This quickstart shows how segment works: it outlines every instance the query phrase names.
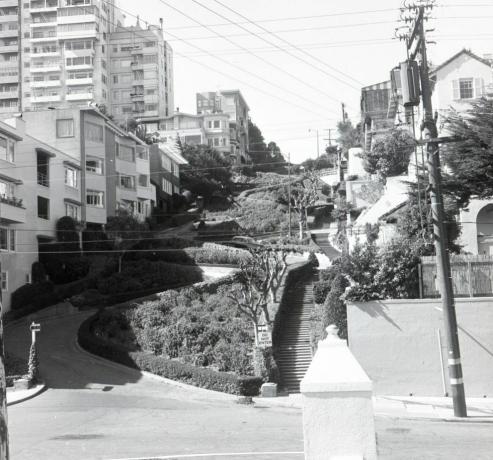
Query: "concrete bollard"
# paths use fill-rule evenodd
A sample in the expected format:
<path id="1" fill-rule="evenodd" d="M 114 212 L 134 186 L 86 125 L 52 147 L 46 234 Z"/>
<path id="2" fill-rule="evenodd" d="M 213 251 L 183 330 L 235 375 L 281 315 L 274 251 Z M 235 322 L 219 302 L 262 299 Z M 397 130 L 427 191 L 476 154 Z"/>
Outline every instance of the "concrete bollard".
<path id="1" fill-rule="evenodd" d="M 327 331 L 327 338 L 319 343 L 318 349 L 306 374 L 301 383 L 303 415 L 304 450 L 306 460 L 364 459 L 373 460 L 377 459 L 375 430 L 372 397 L 372 383 L 347 346 L 345 341 L 338 338 L 336 326 L 328 326 Z"/>
<path id="2" fill-rule="evenodd" d="M 277 384 L 268 382 L 269 383 L 264 383 L 261 387 L 261 396 L 265 398 L 266 397 L 277 397 Z"/>

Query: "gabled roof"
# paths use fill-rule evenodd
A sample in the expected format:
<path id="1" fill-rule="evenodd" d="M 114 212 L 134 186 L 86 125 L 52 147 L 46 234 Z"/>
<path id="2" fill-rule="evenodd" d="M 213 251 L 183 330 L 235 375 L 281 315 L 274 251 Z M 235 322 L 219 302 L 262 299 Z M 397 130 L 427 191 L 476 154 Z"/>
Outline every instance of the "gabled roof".
<path id="1" fill-rule="evenodd" d="M 482 58 L 471 51 L 465 48 L 460 51 L 438 66 L 431 71 L 432 75 L 436 73 L 443 68 L 455 60 L 459 57 L 464 54 L 468 55 L 469 57 L 478 61 L 489 67 L 491 67 L 491 63 L 487 60 Z"/>

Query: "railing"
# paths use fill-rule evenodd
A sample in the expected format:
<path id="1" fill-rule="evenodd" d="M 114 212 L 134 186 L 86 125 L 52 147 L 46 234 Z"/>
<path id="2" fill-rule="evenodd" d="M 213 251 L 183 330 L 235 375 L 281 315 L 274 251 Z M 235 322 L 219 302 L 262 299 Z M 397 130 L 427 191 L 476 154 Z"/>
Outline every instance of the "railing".
<path id="1" fill-rule="evenodd" d="M 0 195 L 0 202 L 6 204 L 16 207 L 21 208 L 23 208 L 23 200 L 15 197 L 11 197 L 4 195 Z"/>
<path id="2" fill-rule="evenodd" d="M 493 296 L 493 256 L 473 255 L 456 255 L 451 257 L 451 272 L 453 289 L 455 297 L 472 297 Z M 437 286 L 436 256 L 428 256 L 422 257 L 419 271 L 420 283 L 420 293 L 422 298 L 435 298 L 440 296 Z"/>
<path id="3" fill-rule="evenodd" d="M 49 187 L 49 178 L 47 174 L 37 171 L 37 183 L 40 185 L 47 187 Z"/>

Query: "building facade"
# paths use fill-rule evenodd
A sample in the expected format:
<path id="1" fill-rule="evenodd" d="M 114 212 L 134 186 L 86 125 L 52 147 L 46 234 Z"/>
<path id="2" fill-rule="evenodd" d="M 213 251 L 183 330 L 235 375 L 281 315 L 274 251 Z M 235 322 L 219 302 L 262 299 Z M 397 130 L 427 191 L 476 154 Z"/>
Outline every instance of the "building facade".
<path id="1" fill-rule="evenodd" d="M 227 91 L 196 93 L 197 114 L 217 114 L 221 113 L 229 115 L 230 143 L 230 152 L 232 160 L 236 164 L 247 164 L 252 162 L 249 153 L 248 121 L 249 117 L 249 108 L 244 98 L 239 90 L 225 90 Z"/>
<path id="2" fill-rule="evenodd" d="M 159 143 L 168 144 L 173 147 L 179 139 L 182 144 L 195 145 L 207 145 L 222 153 L 226 157 L 230 158 L 232 146 L 230 135 L 230 118 L 228 114 L 222 113 L 210 113 L 198 115 L 177 112 L 170 117 L 157 120 L 149 120 L 146 123 L 146 130 L 153 135 Z"/>
<path id="3" fill-rule="evenodd" d="M 124 122 L 131 118 L 143 120 L 157 117 L 161 118 L 168 117 L 173 114 L 174 103 L 173 72 L 173 56 L 172 49 L 163 37 L 163 30 L 156 26 L 149 26 L 146 30 L 137 25 L 130 27 L 119 27 L 110 35 L 110 46 L 111 62 L 110 69 L 111 91 L 111 106 L 110 111 L 118 122 Z"/>

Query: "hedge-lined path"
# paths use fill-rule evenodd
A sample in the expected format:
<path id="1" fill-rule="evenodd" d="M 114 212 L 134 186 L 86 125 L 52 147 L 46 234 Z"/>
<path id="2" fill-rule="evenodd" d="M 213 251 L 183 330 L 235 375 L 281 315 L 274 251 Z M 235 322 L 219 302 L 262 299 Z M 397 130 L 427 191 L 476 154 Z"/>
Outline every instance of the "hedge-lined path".
<path id="1" fill-rule="evenodd" d="M 278 351 L 276 354 L 276 361 L 279 367 L 281 378 L 281 385 L 290 393 L 299 393 L 300 382 L 308 369 L 312 359 L 312 355 L 310 343 L 310 318 L 313 312 L 313 281 L 313 277 L 288 288 L 289 309 L 282 327 L 281 337 Z"/>
<path id="2" fill-rule="evenodd" d="M 49 387 L 45 392 L 31 400 L 9 407 L 8 414 L 12 458 L 17 460 L 68 459 L 74 460 L 153 457 L 179 454 L 231 452 L 301 452 L 303 448 L 301 413 L 295 408 L 266 407 L 259 403 L 253 407 L 238 405 L 231 395 L 214 394 L 201 389 L 190 389 L 167 384 L 133 370 L 92 356 L 80 350 L 74 341 L 80 324 L 92 312 L 84 312 L 59 317 L 47 318 L 45 313 L 41 322 L 42 329 L 38 337 L 42 375 Z M 6 333 L 6 349 L 18 356 L 28 352 L 30 337 L 27 320 L 8 326 Z M 298 454 L 271 454 L 251 458 L 299 460 L 302 456 Z"/>

